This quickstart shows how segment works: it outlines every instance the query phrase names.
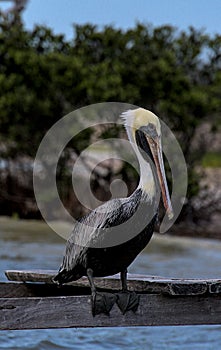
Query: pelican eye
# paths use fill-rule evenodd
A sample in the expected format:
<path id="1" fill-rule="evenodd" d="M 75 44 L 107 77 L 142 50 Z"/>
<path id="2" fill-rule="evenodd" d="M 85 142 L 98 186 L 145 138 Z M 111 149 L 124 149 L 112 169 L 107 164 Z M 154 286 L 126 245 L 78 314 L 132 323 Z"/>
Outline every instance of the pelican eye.
<path id="1" fill-rule="evenodd" d="M 145 125 L 147 126 L 143 126 L 139 129 L 151 138 L 154 139 L 157 137 L 158 137 L 158 136 L 155 125 L 152 123 L 148 123 L 150 124 Z"/>

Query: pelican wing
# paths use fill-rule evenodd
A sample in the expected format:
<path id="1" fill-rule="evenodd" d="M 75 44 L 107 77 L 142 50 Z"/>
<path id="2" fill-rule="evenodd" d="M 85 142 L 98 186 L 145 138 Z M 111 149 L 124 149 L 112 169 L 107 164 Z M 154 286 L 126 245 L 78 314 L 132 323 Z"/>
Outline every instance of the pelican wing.
<path id="1" fill-rule="evenodd" d="M 75 226 L 67 242 L 66 250 L 60 270 L 70 271 L 77 265 L 79 261 L 84 262 L 84 259 L 87 259 L 87 249 L 90 247 L 98 248 L 100 247 L 104 248 L 106 246 L 111 245 L 113 231 L 110 229 L 125 222 L 133 215 L 139 202 L 140 196 L 133 197 L 133 198 L 114 199 L 107 202 L 79 220 Z"/>

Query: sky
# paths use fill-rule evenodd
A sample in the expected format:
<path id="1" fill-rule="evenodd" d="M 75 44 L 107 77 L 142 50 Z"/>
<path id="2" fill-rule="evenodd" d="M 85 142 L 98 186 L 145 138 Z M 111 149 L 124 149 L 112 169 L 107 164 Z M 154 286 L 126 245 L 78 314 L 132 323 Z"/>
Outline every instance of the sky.
<path id="1" fill-rule="evenodd" d="M 54 33 L 61 33 L 65 34 L 67 39 L 73 38 L 73 34 L 72 23 L 83 24 L 90 22 L 101 27 L 109 24 L 113 25 L 117 28 L 125 29 L 134 27 L 136 22 L 149 23 L 155 26 L 170 24 L 182 30 L 186 30 L 189 26 L 193 26 L 198 29 L 205 29 L 206 32 L 212 34 L 217 33 L 221 34 L 221 0 L 30 0 L 23 15 L 23 17 L 27 29 L 32 29 L 34 24 L 42 24 L 47 25 L 53 29 Z M 3 9 L 11 7 L 10 0 L 0 0 L 0 8 Z"/>

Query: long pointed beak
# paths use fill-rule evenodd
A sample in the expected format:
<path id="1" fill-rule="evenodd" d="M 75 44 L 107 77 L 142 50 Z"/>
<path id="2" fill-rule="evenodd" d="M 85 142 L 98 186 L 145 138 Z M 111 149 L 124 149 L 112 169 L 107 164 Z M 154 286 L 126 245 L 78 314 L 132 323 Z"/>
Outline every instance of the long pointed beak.
<path id="1" fill-rule="evenodd" d="M 156 168 L 161 190 L 163 202 L 166 212 L 170 220 L 174 216 L 168 188 L 165 172 L 163 160 L 162 153 L 161 145 L 159 137 L 153 139 L 146 136 L 154 161 Z"/>

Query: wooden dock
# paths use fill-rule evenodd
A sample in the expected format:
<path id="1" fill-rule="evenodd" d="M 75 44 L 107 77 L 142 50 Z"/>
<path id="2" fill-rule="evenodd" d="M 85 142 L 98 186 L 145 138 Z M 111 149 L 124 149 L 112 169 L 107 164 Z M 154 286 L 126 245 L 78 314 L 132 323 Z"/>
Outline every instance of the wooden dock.
<path id="1" fill-rule="evenodd" d="M 91 313 L 90 290 L 87 278 L 82 278 L 78 281 L 67 284 L 61 287 L 55 285 L 50 281 L 57 271 L 36 271 L 6 271 L 6 275 L 11 282 L 0 283 L 0 330 L 53 328 L 80 327 L 155 326 L 221 324 L 221 279 L 171 279 L 159 277 L 136 275 L 129 275 L 128 285 L 130 290 L 136 291 L 140 296 L 140 303 L 136 313 L 130 311 L 123 315 L 115 304 L 108 317 L 102 314 L 93 317 Z M 121 289 L 119 275 L 109 278 L 96 278 L 95 282 L 99 290 L 115 293 Z"/>

